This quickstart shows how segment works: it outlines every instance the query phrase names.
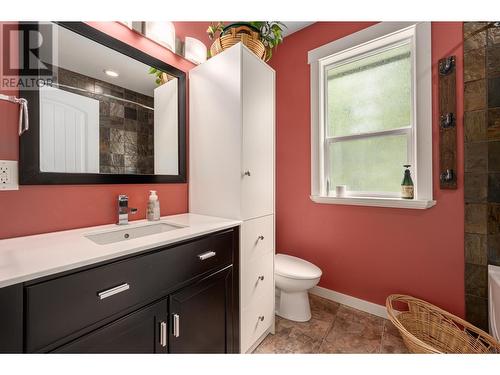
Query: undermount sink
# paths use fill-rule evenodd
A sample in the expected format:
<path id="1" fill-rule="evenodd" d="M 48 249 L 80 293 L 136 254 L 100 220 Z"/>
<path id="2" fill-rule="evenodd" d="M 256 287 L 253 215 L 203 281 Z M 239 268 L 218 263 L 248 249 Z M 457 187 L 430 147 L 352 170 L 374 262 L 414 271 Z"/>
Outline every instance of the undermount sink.
<path id="1" fill-rule="evenodd" d="M 184 226 L 176 225 L 168 223 L 160 222 L 159 223 L 147 224 L 121 229 L 114 229 L 97 233 L 91 233 L 84 235 L 87 238 L 97 244 L 101 245 L 105 245 L 138 238 L 161 233 L 184 228 Z"/>

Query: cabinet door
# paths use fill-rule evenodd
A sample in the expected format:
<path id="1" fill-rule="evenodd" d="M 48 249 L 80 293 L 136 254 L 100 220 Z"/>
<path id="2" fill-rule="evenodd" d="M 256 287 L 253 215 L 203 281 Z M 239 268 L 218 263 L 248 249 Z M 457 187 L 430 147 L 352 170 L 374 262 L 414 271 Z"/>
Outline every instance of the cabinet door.
<path id="1" fill-rule="evenodd" d="M 168 348 L 167 301 L 168 300 L 164 299 L 159 302 L 143 308 L 80 338 L 55 350 L 56 353 L 166 353 Z"/>
<path id="2" fill-rule="evenodd" d="M 274 77 L 274 71 L 251 53 L 243 49 L 242 87 L 243 134 L 242 141 L 242 196 L 241 200 L 242 210 L 242 219 L 245 220 L 272 214 L 274 210 Z"/>
<path id="3" fill-rule="evenodd" d="M 230 266 L 170 296 L 170 324 L 169 349 L 170 353 L 233 353 L 233 303 L 232 288 L 233 278 L 233 270 Z"/>
<path id="4" fill-rule="evenodd" d="M 17 284 L 11 286 L 0 288 L 0 353 L 23 353 L 23 288 L 22 284 Z"/>
<path id="5" fill-rule="evenodd" d="M 193 69 L 189 73 L 189 188 L 189 212 L 220 217 L 241 219 L 240 201 L 241 197 L 241 179 L 240 175 L 241 167 L 241 104 L 240 98 L 241 86 L 240 74 L 241 68 L 241 45 L 236 45 Z"/>

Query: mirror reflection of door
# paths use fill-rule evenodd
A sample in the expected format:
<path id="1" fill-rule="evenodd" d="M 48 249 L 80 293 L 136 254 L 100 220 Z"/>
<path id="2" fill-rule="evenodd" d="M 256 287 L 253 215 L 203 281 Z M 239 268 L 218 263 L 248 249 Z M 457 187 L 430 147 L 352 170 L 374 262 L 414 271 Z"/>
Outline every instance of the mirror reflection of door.
<path id="1" fill-rule="evenodd" d="M 155 110 L 154 115 L 154 174 L 160 174 L 175 175 L 179 173 L 177 160 L 178 150 L 178 116 L 177 103 L 178 83 L 178 79 L 172 79 L 167 82 L 154 89 L 154 106 Z"/>
<path id="2" fill-rule="evenodd" d="M 69 92 L 49 87 L 42 87 L 40 91 L 40 117 L 42 125 L 40 131 L 40 169 L 44 172 L 90 173 L 99 173 L 100 168 L 99 157 L 99 101 Z"/>
<path id="3" fill-rule="evenodd" d="M 58 54 L 54 68 L 56 75 L 54 87 L 40 89 L 40 168 L 42 172 L 134 174 L 151 175 L 155 174 L 178 175 L 178 78 L 168 76 L 167 82 L 158 84 L 155 75 L 149 74 L 150 66 L 102 45 L 63 27 L 57 26 L 56 38 Z"/>

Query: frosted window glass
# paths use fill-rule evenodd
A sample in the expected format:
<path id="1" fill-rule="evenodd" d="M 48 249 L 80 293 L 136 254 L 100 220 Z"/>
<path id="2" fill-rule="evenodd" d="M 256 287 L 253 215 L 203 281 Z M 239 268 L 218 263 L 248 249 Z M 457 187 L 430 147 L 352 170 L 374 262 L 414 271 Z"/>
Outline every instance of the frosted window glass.
<path id="1" fill-rule="evenodd" d="M 410 45 L 407 43 L 342 65 L 329 68 L 326 72 L 327 82 L 327 137 L 342 136 L 411 126 L 411 74 Z"/>
<path id="2" fill-rule="evenodd" d="M 328 153 L 329 153 L 331 186 L 333 191 L 335 185 L 347 185 L 347 190 L 355 192 L 372 192 L 395 193 L 399 191 L 403 174 L 403 166 L 407 161 L 407 135 L 388 135 L 335 142 L 329 144 Z"/>

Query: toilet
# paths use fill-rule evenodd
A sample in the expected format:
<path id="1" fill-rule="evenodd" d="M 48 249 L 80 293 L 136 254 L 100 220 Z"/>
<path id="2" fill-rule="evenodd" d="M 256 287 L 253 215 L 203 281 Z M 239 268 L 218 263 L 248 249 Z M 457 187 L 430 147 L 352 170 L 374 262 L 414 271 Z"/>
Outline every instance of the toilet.
<path id="1" fill-rule="evenodd" d="M 276 314 L 281 317 L 294 321 L 303 322 L 310 320 L 311 314 L 308 296 L 308 290 L 317 285 L 322 274 L 322 270 L 315 265 L 305 260 L 293 256 L 282 254 L 276 254 L 275 259 L 275 274 L 276 296 Z"/>
<path id="2" fill-rule="evenodd" d="M 489 295 L 489 327 L 490 333 L 496 340 L 500 340 L 500 266 L 489 265 L 488 268 L 489 279 L 488 283 Z"/>

